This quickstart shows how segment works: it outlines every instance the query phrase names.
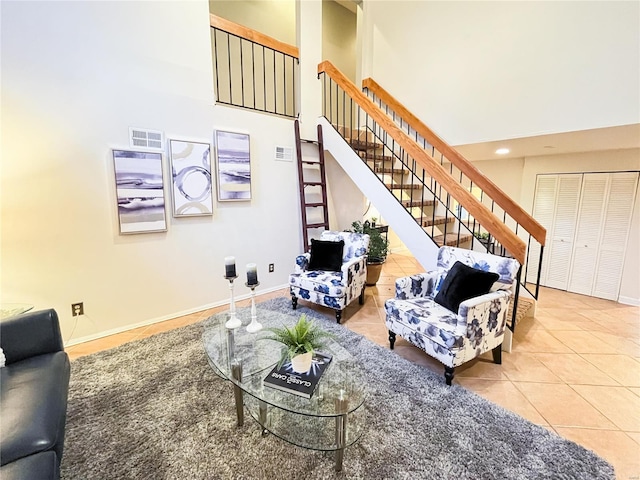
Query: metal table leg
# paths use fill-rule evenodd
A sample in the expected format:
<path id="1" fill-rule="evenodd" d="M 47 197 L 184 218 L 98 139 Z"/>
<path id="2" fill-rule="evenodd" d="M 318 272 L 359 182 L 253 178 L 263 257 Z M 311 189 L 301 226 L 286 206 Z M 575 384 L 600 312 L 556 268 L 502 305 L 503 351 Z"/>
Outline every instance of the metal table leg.
<path id="1" fill-rule="evenodd" d="M 266 436 L 269 432 L 266 427 L 268 419 L 268 415 L 267 404 L 266 402 L 259 400 L 259 422 L 261 426 L 261 435 Z"/>
<path id="2" fill-rule="evenodd" d="M 338 472 L 342 470 L 347 431 L 347 422 L 348 400 L 341 391 L 339 397 L 335 399 L 335 405 L 336 413 L 342 413 L 336 417 L 336 427 L 335 431 L 336 445 L 337 448 L 335 454 L 335 470 Z"/>
<path id="3" fill-rule="evenodd" d="M 237 426 L 243 426 L 244 421 L 243 398 L 243 391 L 239 386 L 234 383 L 234 394 L 237 417 Z M 231 372 L 234 379 L 239 382 L 242 380 L 242 364 L 235 362 L 231 364 Z"/>

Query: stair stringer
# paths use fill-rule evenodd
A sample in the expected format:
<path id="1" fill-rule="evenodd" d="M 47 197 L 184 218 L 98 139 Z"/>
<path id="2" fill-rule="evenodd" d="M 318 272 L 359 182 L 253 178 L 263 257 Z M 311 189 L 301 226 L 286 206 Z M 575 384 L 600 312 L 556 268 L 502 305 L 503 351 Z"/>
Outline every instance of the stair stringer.
<path id="1" fill-rule="evenodd" d="M 329 152 L 339 165 L 371 202 L 388 224 L 412 253 L 426 271 L 432 270 L 436 268 L 437 253 L 439 248 L 399 202 L 395 196 L 387 189 L 377 176 L 334 128 L 325 117 L 319 117 L 317 124 L 322 126 L 324 149 Z"/>

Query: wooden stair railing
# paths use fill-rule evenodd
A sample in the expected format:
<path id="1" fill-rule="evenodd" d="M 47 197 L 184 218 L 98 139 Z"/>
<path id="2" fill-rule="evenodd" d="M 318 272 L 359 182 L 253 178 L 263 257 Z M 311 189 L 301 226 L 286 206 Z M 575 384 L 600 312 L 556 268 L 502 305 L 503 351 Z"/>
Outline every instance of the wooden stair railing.
<path id="1" fill-rule="evenodd" d="M 542 247 L 546 243 L 546 229 L 520 206 L 489 179 L 461 154 L 442 139 L 402 104 L 370 77 L 362 81 L 363 89 L 367 89 L 376 96 L 395 113 L 395 116 L 399 118 L 421 136 L 472 181 L 474 185 L 481 189 L 512 218 L 538 241 Z"/>
<path id="2" fill-rule="evenodd" d="M 481 202 L 461 184 L 452 177 L 447 170 L 394 123 L 380 108 L 329 61 L 324 61 L 318 65 L 318 75 L 323 73 L 331 78 L 351 99 L 356 104 L 394 140 L 395 144 L 406 152 L 468 212 L 515 258 L 524 265 L 527 248 L 525 242 L 515 233 L 503 223 Z"/>

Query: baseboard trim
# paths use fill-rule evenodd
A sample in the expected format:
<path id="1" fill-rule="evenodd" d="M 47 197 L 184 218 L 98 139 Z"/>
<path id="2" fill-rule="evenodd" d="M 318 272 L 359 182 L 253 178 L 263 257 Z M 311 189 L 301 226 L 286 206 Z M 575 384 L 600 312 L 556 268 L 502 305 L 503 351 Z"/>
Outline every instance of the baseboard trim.
<path id="1" fill-rule="evenodd" d="M 200 306 L 147 320 L 134 324 L 116 328 L 82 337 L 65 342 L 65 347 L 70 347 L 79 344 L 132 330 L 138 328 L 147 326 L 206 310 L 229 304 L 230 300 L 228 299 Z M 256 296 L 269 293 L 286 288 L 288 284 L 282 285 L 266 289 L 256 290 Z M 250 298 L 252 294 L 248 293 L 234 297 L 235 301 L 242 301 Z"/>
<path id="2" fill-rule="evenodd" d="M 634 306 L 640 306 L 640 299 L 636 298 L 622 296 L 618 296 L 618 303 Z"/>

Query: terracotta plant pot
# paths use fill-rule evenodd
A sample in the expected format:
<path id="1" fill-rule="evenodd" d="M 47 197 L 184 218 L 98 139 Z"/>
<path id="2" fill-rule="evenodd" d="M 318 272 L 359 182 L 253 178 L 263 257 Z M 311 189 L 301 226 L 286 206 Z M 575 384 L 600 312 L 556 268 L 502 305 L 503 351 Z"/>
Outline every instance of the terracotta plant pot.
<path id="1" fill-rule="evenodd" d="M 379 279 L 382 270 L 383 262 L 377 262 L 375 263 L 367 263 L 367 271 L 366 286 L 374 286 Z"/>
<path id="2" fill-rule="evenodd" d="M 298 373 L 304 373 L 308 372 L 311 367 L 312 363 L 313 353 L 308 351 L 307 353 L 301 354 L 294 356 L 291 360 L 292 369 Z"/>

